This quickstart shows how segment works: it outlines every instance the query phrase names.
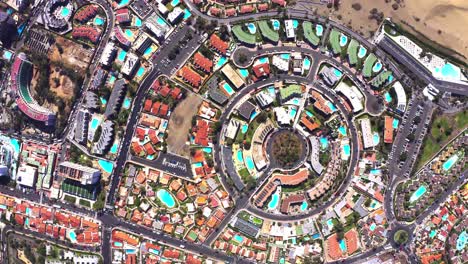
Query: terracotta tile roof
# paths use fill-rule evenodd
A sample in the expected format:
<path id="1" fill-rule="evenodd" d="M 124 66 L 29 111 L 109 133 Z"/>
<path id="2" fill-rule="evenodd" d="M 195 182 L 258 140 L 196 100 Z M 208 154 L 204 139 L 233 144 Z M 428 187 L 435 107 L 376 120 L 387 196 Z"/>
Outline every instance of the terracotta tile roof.
<path id="1" fill-rule="evenodd" d="M 254 9 L 253 5 L 243 5 L 242 7 L 241 5 L 240 12 L 241 14 L 250 13 L 254 11 Z"/>
<path id="2" fill-rule="evenodd" d="M 393 118 L 389 116 L 385 116 L 385 120 L 384 135 L 384 142 L 387 143 L 392 143 L 393 141 Z"/>
<path id="3" fill-rule="evenodd" d="M 194 56 L 194 64 L 199 68 L 208 73 L 211 72 L 213 65 L 213 61 L 207 58 L 199 52 L 196 52 Z"/>
<path id="4" fill-rule="evenodd" d="M 180 70 L 178 75 L 185 81 L 190 84 L 195 88 L 197 89 L 201 84 L 202 79 L 200 75 L 188 67 L 186 66 L 185 66 Z"/>

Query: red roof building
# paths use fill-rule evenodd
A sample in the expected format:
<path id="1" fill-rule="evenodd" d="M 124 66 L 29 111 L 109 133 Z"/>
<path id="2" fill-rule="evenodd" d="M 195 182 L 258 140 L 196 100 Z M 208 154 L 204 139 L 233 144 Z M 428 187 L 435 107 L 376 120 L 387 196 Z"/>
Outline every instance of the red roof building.
<path id="1" fill-rule="evenodd" d="M 284 0 L 272 0 L 271 2 L 280 6 L 285 7 L 286 5 L 286 1 Z"/>
<path id="2" fill-rule="evenodd" d="M 144 105 L 144 109 L 142 109 L 146 112 L 150 112 L 151 110 L 152 104 L 153 104 L 151 100 L 150 99 L 146 99 Z"/>
<path id="3" fill-rule="evenodd" d="M 227 17 L 235 16 L 237 13 L 236 9 L 234 8 L 228 8 L 230 9 L 226 9 L 225 14 Z"/>
<path id="4" fill-rule="evenodd" d="M 188 67 L 186 66 L 184 66 L 179 72 L 179 76 L 186 82 L 193 86 L 196 90 L 201 85 L 202 79 L 200 75 Z"/>
<path id="5" fill-rule="evenodd" d="M 97 43 L 97 42 L 99 39 L 101 32 L 97 29 L 93 27 L 87 26 L 80 26 L 82 27 L 77 27 L 73 28 L 72 35 L 73 38 L 85 38 L 92 42 L 93 43 Z"/>
<path id="6" fill-rule="evenodd" d="M 221 10 L 220 9 L 213 6 L 211 7 L 210 8 L 209 13 L 213 16 L 219 16 L 221 12 Z"/>
<path id="7" fill-rule="evenodd" d="M 254 9 L 253 5 L 243 5 L 242 7 L 241 5 L 240 12 L 242 14 L 251 13 L 255 10 Z"/>
<path id="8" fill-rule="evenodd" d="M 226 54 L 230 44 L 224 41 L 216 34 L 212 34 L 210 38 L 210 42 L 209 43 L 211 48 L 215 49 L 218 52 L 224 55 Z"/>
<path id="9" fill-rule="evenodd" d="M 75 19 L 81 23 L 86 23 L 96 15 L 98 11 L 98 7 L 94 5 L 88 5 L 81 9 L 74 15 L 74 19 Z"/>
<path id="10" fill-rule="evenodd" d="M 115 14 L 116 19 L 120 24 L 125 23 L 129 23 L 131 22 L 131 18 L 129 12 L 130 11 L 126 8 L 124 8 L 116 11 Z"/>
<path id="11" fill-rule="evenodd" d="M 207 58 L 203 55 L 201 53 L 197 52 L 194 56 L 194 63 L 196 67 L 208 73 L 211 72 L 213 65 L 213 61 Z"/>
<path id="12" fill-rule="evenodd" d="M 260 11 L 264 11 L 268 10 L 269 7 L 267 3 L 262 3 L 257 5 L 257 9 Z"/>
<path id="13" fill-rule="evenodd" d="M 270 67 L 269 63 L 261 63 L 263 64 L 258 64 L 256 65 L 252 68 L 255 75 L 258 78 L 264 77 L 269 75 L 270 73 Z"/>

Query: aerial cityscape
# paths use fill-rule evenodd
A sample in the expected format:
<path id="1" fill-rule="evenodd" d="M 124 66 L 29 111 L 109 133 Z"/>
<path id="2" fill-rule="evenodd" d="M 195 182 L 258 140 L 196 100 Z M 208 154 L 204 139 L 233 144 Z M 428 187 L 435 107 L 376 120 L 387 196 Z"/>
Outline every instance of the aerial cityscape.
<path id="1" fill-rule="evenodd" d="M 1 0 L 0 5 L 0 238 L 1 244 L 0 263 L 24 264 L 95 263 L 131 264 L 142 263 L 295 263 L 299 264 L 322 263 L 468 263 L 468 34 L 468 1 L 462 0 L 57 0 Z"/>

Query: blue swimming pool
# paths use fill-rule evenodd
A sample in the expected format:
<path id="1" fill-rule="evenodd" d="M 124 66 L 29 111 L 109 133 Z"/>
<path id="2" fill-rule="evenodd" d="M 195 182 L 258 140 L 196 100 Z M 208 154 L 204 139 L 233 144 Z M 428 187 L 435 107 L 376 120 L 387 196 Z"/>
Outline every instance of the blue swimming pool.
<path id="1" fill-rule="evenodd" d="M 199 168 L 203 166 L 203 163 L 201 162 L 197 162 L 193 164 L 194 169 L 195 168 Z"/>
<path id="2" fill-rule="evenodd" d="M 20 144 L 18 140 L 14 138 L 10 138 L 10 143 L 12 146 L 14 150 L 16 155 L 19 154 L 20 150 Z"/>
<path id="3" fill-rule="evenodd" d="M 172 0 L 171 3 L 171 4 L 173 7 L 177 6 L 180 2 L 180 0 Z"/>
<path id="4" fill-rule="evenodd" d="M 144 67 L 140 67 L 137 72 L 137 77 L 142 77 L 145 72 L 145 68 Z"/>
<path id="5" fill-rule="evenodd" d="M 123 62 L 125 60 L 127 53 L 125 50 L 121 50 L 118 55 L 118 60 Z"/>
<path id="6" fill-rule="evenodd" d="M 282 59 L 289 60 L 290 58 L 290 54 L 288 53 L 283 53 L 285 54 L 281 54 L 280 56 Z"/>
<path id="7" fill-rule="evenodd" d="M 343 151 L 346 156 L 350 156 L 350 145 L 348 144 L 344 144 L 343 147 Z"/>
<path id="8" fill-rule="evenodd" d="M 248 170 L 253 170 L 255 168 L 254 163 L 251 156 L 246 156 L 245 159 L 245 163 Z"/>
<path id="9" fill-rule="evenodd" d="M 346 243 L 344 239 L 343 239 L 339 241 L 339 246 L 342 252 L 346 252 L 347 250 Z"/>
<path id="10" fill-rule="evenodd" d="M 222 87 L 226 93 L 230 96 L 230 95 L 234 94 L 234 91 L 230 85 L 226 82 L 222 85 Z"/>
<path id="11" fill-rule="evenodd" d="M 459 251 L 463 250 L 465 248 L 468 237 L 466 230 L 464 230 L 459 236 L 456 243 L 456 249 Z"/>
<path id="12" fill-rule="evenodd" d="M 272 21 L 273 29 L 276 31 L 280 29 L 280 22 L 277 20 L 270 20 Z"/>
<path id="13" fill-rule="evenodd" d="M 294 118 L 295 117 L 297 113 L 297 109 L 295 108 L 291 108 L 289 112 L 291 118 Z"/>
<path id="14" fill-rule="evenodd" d="M 379 144 L 380 138 L 377 132 L 376 131 L 373 135 L 373 140 L 374 146 L 377 146 Z"/>
<path id="15" fill-rule="evenodd" d="M 423 195 L 427 191 L 426 186 L 422 185 L 411 195 L 409 202 L 410 200 L 410 203 L 412 203 L 416 201 Z"/>
<path id="16" fill-rule="evenodd" d="M 317 24 L 315 28 L 316 30 L 316 35 L 319 37 L 323 35 L 323 26 L 319 24 Z"/>
<path id="17" fill-rule="evenodd" d="M 233 236 L 233 238 L 237 243 L 241 244 L 243 242 L 244 238 L 241 236 L 237 234 Z"/>
<path id="18" fill-rule="evenodd" d="M 205 153 L 212 153 L 212 148 L 208 147 L 204 147 L 203 150 Z"/>
<path id="19" fill-rule="evenodd" d="M 259 113 L 260 112 L 254 111 L 253 111 L 250 117 L 250 120 L 253 120 Z"/>
<path id="20" fill-rule="evenodd" d="M 117 242 L 114 242 L 114 246 L 119 247 L 123 247 L 123 243 L 119 242 L 115 241 Z"/>
<path id="21" fill-rule="evenodd" d="M 243 124 L 241 128 L 241 132 L 244 134 L 247 132 L 248 128 L 248 124 Z"/>
<path id="22" fill-rule="evenodd" d="M 71 230 L 72 231 L 69 231 L 68 235 L 72 243 L 76 243 L 77 241 L 77 237 L 75 231 Z"/>
<path id="23" fill-rule="evenodd" d="M 336 77 L 341 78 L 343 74 L 342 73 L 341 71 L 335 68 L 334 69 L 333 71 Z"/>
<path id="24" fill-rule="evenodd" d="M 134 34 L 132 30 L 128 29 L 126 29 L 125 32 L 126 36 L 130 38 L 133 38 Z"/>
<path id="25" fill-rule="evenodd" d="M 249 29 L 250 34 L 255 34 L 256 32 L 256 28 L 255 24 L 251 23 L 248 23 L 247 25 L 248 31 Z"/>
<path id="26" fill-rule="evenodd" d="M 242 77 L 247 78 L 249 75 L 249 71 L 246 69 L 239 69 L 239 72 Z"/>
<path id="27" fill-rule="evenodd" d="M 325 137 L 321 137 L 320 140 L 321 147 L 322 149 L 326 149 L 328 146 L 328 139 Z"/>
<path id="28" fill-rule="evenodd" d="M 13 55 L 10 51 L 5 50 L 3 53 L 2 57 L 6 60 L 11 60 L 11 59 Z"/>
<path id="29" fill-rule="evenodd" d="M 399 120 L 395 118 L 393 120 L 393 124 L 392 125 L 394 129 L 397 129 L 399 124 Z"/>
<path id="30" fill-rule="evenodd" d="M 105 160 L 98 160 L 98 163 L 99 165 L 104 171 L 105 172 L 109 174 L 111 174 L 113 169 L 114 164 L 112 162 Z"/>
<path id="31" fill-rule="evenodd" d="M 336 111 L 337 109 L 334 104 L 329 101 L 327 101 L 327 105 L 330 109 L 332 112 Z"/>
<path id="32" fill-rule="evenodd" d="M 237 160 L 241 163 L 243 163 L 243 154 L 241 149 L 238 149 L 237 152 Z"/>
<path id="33" fill-rule="evenodd" d="M 192 15 L 189 9 L 187 8 L 185 8 L 184 11 L 184 15 L 183 19 L 186 20 L 192 16 Z"/>
<path id="34" fill-rule="evenodd" d="M 385 100 L 388 104 L 389 103 L 392 101 L 392 98 L 389 92 L 387 92 L 384 94 Z"/>
<path id="35" fill-rule="evenodd" d="M 121 7 L 128 4 L 130 1 L 131 0 L 121 0 L 119 3 L 119 7 Z"/>
<path id="36" fill-rule="evenodd" d="M 111 85 L 115 82 L 116 78 L 115 76 L 111 75 L 109 79 L 109 84 L 111 84 Z"/>
<path id="37" fill-rule="evenodd" d="M 90 126 L 91 130 L 96 130 L 100 122 L 101 121 L 97 118 L 93 117 L 90 122 Z"/>
<path id="38" fill-rule="evenodd" d="M 370 172 L 372 174 L 380 174 L 381 172 L 381 170 L 379 169 L 371 169 Z"/>
<path id="39" fill-rule="evenodd" d="M 329 230 L 332 230 L 334 225 L 333 223 L 333 219 L 329 218 L 331 219 L 328 219 L 326 223 Z"/>
<path id="40" fill-rule="evenodd" d="M 272 198 L 270 202 L 268 204 L 268 209 L 271 210 L 272 210 L 276 209 L 279 203 L 279 194 L 280 193 L 276 192 L 272 195 Z"/>
<path id="41" fill-rule="evenodd" d="M 134 25 L 137 27 L 141 27 L 142 26 L 142 22 L 140 18 L 136 17 L 135 18 Z"/>
<path id="42" fill-rule="evenodd" d="M 455 154 L 446 161 L 443 163 L 442 167 L 444 171 L 449 171 L 452 167 L 458 160 L 459 159 L 458 155 Z"/>
<path id="43" fill-rule="evenodd" d="M 165 26 L 168 24 L 164 21 L 165 20 L 160 17 L 158 17 L 157 19 L 157 23 L 160 25 Z"/>
<path id="44" fill-rule="evenodd" d="M 367 49 L 363 46 L 361 44 L 360 48 L 359 46 L 358 57 L 362 59 L 366 55 L 367 51 Z"/>
<path id="45" fill-rule="evenodd" d="M 68 7 L 63 7 L 61 11 L 61 15 L 64 17 L 67 17 L 70 13 L 70 11 Z"/>
<path id="46" fill-rule="evenodd" d="M 308 206 L 308 203 L 305 201 L 304 200 L 300 207 L 300 209 L 302 212 L 306 210 L 307 210 Z"/>
<path id="47" fill-rule="evenodd" d="M 264 63 L 268 63 L 268 58 L 266 57 L 262 57 L 258 59 L 259 62 L 263 64 Z"/>
<path id="48" fill-rule="evenodd" d="M 294 20 L 292 21 L 293 23 L 293 28 L 296 29 L 298 28 L 299 24 L 298 20 Z"/>
<path id="49" fill-rule="evenodd" d="M 220 57 L 216 64 L 214 68 L 214 70 L 216 70 L 220 68 L 227 62 L 227 58 L 223 56 L 224 57 Z"/>
<path id="50" fill-rule="evenodd" d="M 104 20 L 100 17 L 97 17 L 94 19 L 94 23 L 96 26 L 100 26 L 104 24 Z"/>
<path id="51" fill-rule="evenodd" d="M 445 65 L 440 68 L 436 68 L 435 71 L 437 74 L 441 74 L 442 76 L 442 77 L 450 79 L 459 80 L 460 78 L 460 71 L 457 67 L 450 63 L 446 63 Z"/>
<path id="52" fill-rule="evenodd" d="M 431 230 L 429 237 L 432 238 L 433 238 L 437 235 L 437 231 L 435 230 Z"/>
<path id="53" fill-rule="evenodd" d="M 123 103 L 123 107 L 126 109 L 129 109 L 131 105 L 132 99 L 127 97 L 126 96 Z"/>
<path id="54" fill-rule="evenodd" d="M 341 33 L 340 40 L 340 46 L 343 47 L 347 44 L 348 40 L 348 37 L 346 35 L 342 34 Z"/>
<path id="55" fill-rule="evenodd" d="M 152 46 L 151 46 L 147 48 L 144 53 L 144 56 L 148 56 L 154 51 L 154 47 Z"/>
<path id="56" fill-rule="evenodd" d="M 383 65 L 382 64 L 380 61 L 377 61 L 373 67 L 373 72 L 379 72 L 382 68 Z"/>
<path id="57" fill-rule="evenodd" d="M 369 228 L 371 230 L 369 231 L 374 231 L 376 227 L 376 224 L 374 223 L 372 223 Z"/>
<path id="58" fill-rule="evenodd" d="M 110 150 L 111 155 L 112 154 L 116 154 L 118 150 L 119 144 L 117 141 L 115 141 L 112 146 Z"/>
<path id="59" fill-rule="evenodd" d="M 338 129 L 338 130 L 342 136 L 346 136 L 347 134 L 346 128 L 344 126 L 340 126 Z"/>
<path id="60" fill-rule="evenodd" d="M 173 208 L 175 205 L 175 201 L 171 194 L 168 191 L 164 189 L 161 189 L 157 191 L 157 196 L 160 201 L 169 208 Z"/>
<path id="61" fill-rule="evenodd" d="M 313 114 L 307 110 L 305 111 L 307 116 L 311 118 L 313 117 Z"/>
<path id="62" fill-rule="evenodd" d="M 309 70 L 311 65 L 311 62 L 309 58 L 307 57 L 305 57 L 303 61 L 303 66 L 305 70 Z"/>

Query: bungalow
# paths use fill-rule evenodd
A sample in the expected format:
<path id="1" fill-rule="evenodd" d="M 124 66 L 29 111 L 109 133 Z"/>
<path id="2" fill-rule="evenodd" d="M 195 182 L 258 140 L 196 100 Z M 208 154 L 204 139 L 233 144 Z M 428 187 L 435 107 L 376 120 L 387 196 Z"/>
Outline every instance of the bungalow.
<path id="1" fill-rule="evenodd" d="M 242 14 L 251 13 L 255 10 L 254 9 L 253 5 L 243 5 L 242 7 L 241 5 L 240 12 Z"/>

